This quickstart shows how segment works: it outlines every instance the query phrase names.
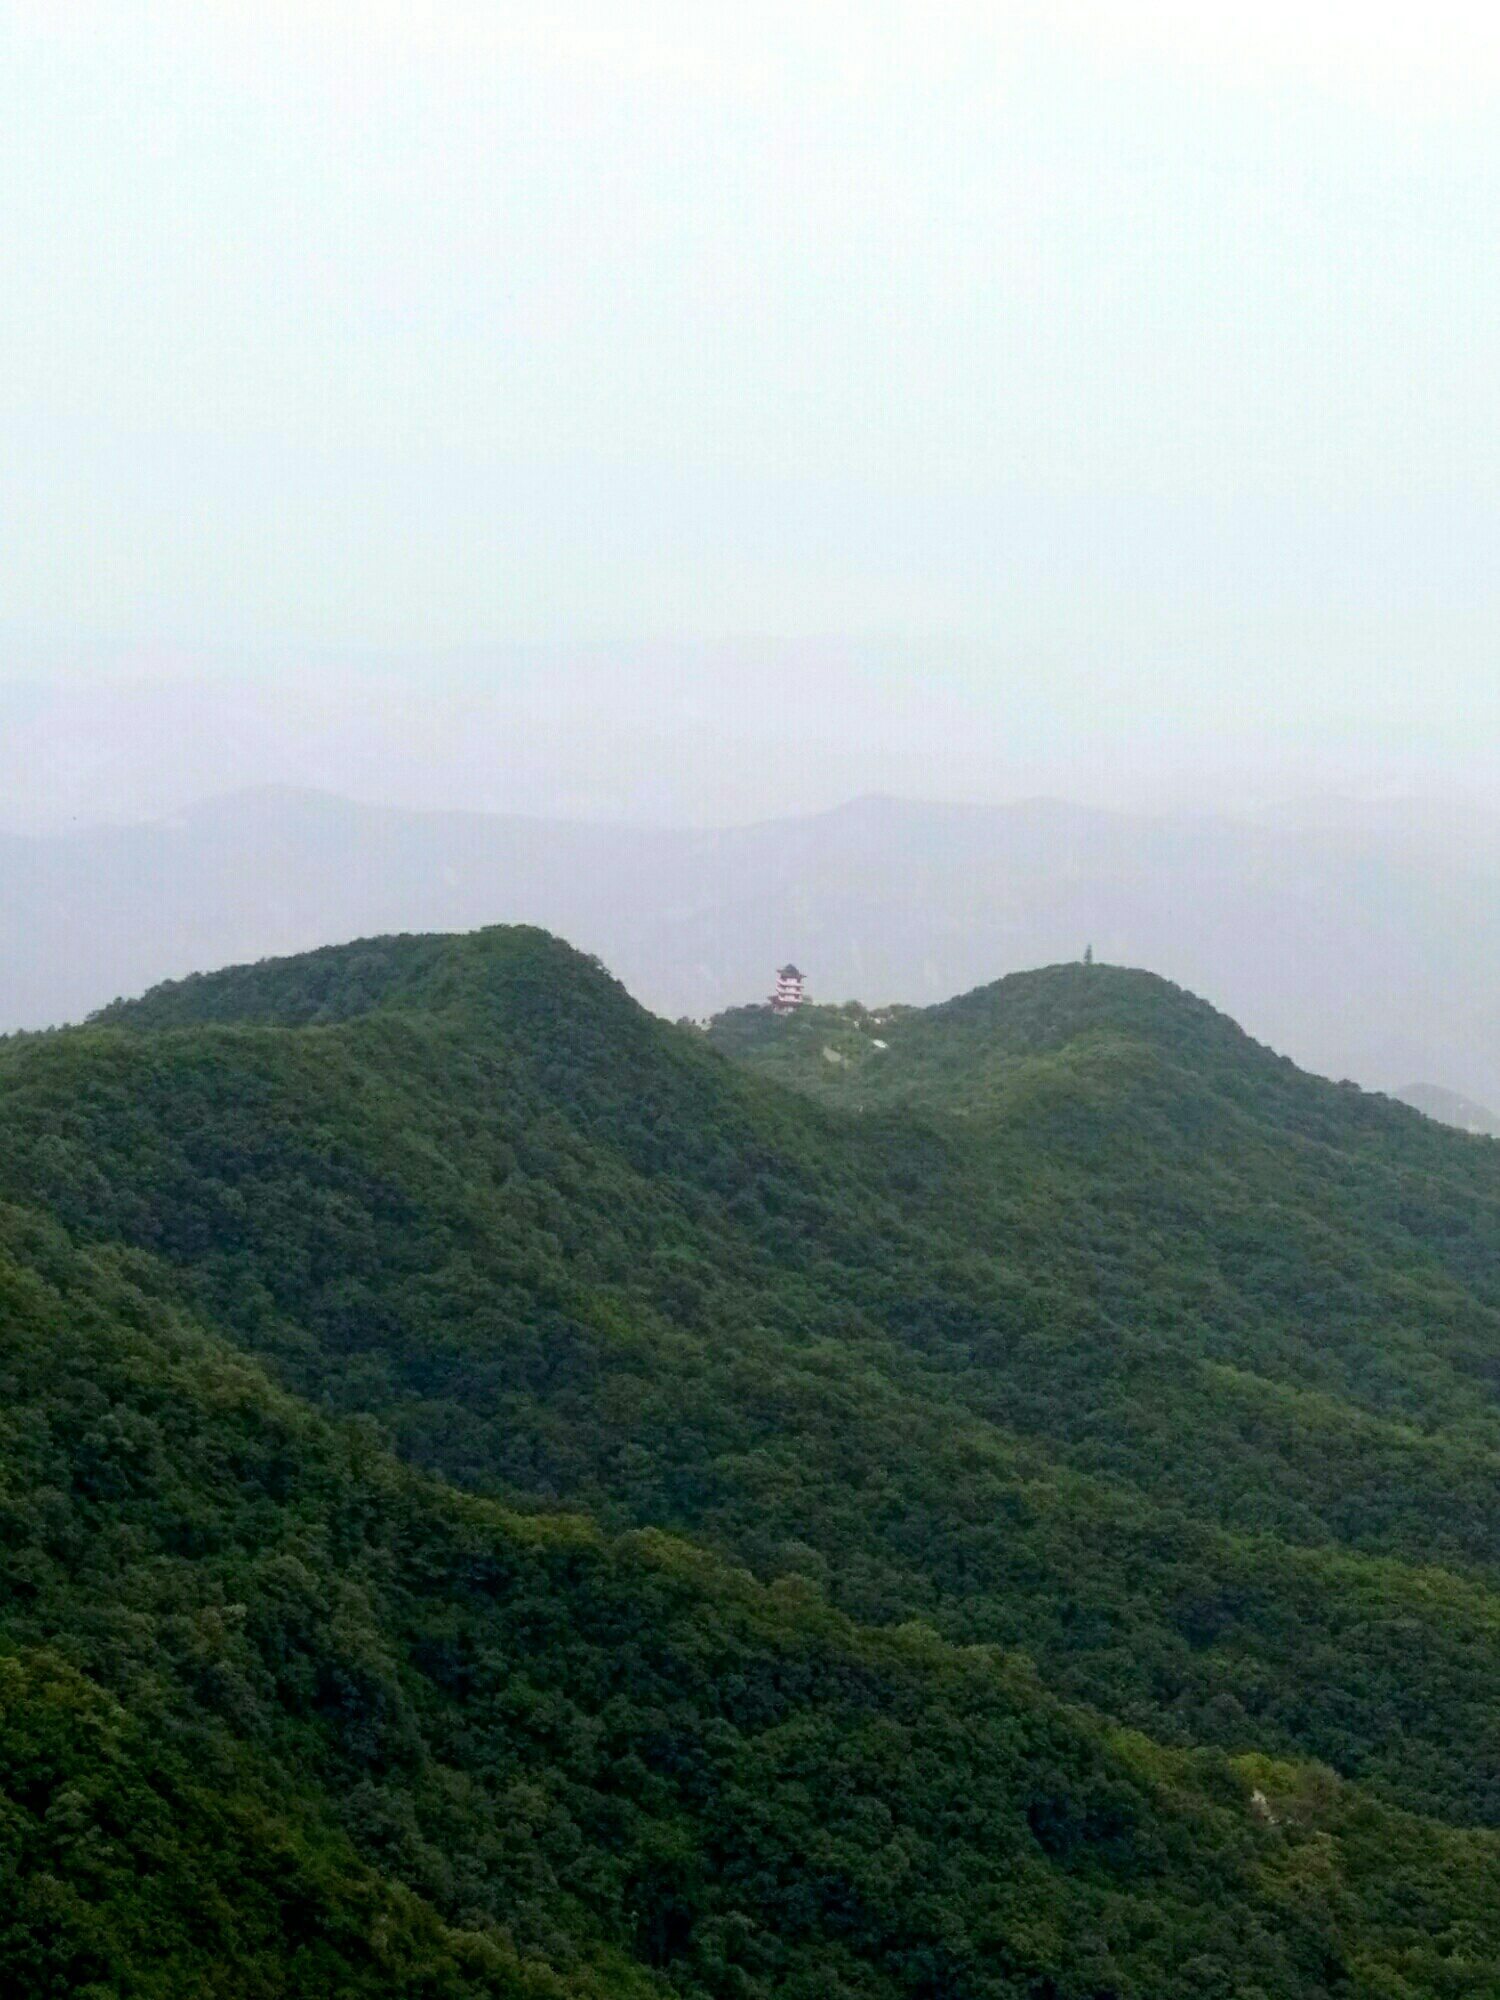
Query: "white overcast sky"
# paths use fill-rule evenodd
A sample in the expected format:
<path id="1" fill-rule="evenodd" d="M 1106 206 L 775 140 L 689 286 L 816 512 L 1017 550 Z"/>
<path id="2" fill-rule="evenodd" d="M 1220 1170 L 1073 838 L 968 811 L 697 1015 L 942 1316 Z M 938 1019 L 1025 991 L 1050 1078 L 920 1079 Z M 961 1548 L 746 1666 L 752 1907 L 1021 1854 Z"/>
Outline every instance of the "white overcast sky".
<path id="1" fill-rule="evenodd" d="M 0 680 L 73 690 L 103 678 L 319 679 L 321 743 L 367 684 L 387 750 L 350 753 L 350 788 L 409 797 L 710 816 L 750 811 L 783 742 L 788 805 L 870 783 L 975 795 L 1085 761 L 1246 766 L 1265 758 L 1375 780 L 1481 782 L 1500 707 L 1500 8 L 1435 4 L 828 4 L 566 5 L 0 0 Z M 435 780 L 484 698 L 501 728 L 612 729 L 543 784 Z M 694 716 L 729 743 L 753 722 L 766 759 L 736 792 L 705 749 L 696 792 L 608 768 L 641 754 L 623 721 L 633 699 L 665 706 L 663 772 L 693 756 Z M 404 701 L 418 674 L 443 681 L 454 722 L 415 780 Z M 41 769 L 14 698 L 0 714 L 0 806 Z"/>

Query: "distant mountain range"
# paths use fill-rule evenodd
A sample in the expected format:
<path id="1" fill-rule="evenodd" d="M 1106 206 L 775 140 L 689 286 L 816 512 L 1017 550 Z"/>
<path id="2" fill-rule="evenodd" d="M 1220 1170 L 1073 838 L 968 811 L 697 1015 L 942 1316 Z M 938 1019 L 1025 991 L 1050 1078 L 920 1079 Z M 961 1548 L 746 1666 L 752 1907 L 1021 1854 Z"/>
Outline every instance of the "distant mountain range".
<path id="1" fill-rule="evenodd" d="M 981 808 L 870 797 L 824 814 L 720 831 L 652 830 L 485 815 L 388 810 L 298 790 L 258 790 L 214 800 L 168 822 L 0 841 L 0 1027 L 36 1027 L 74 1019 L 161 978 L 379 932 L 461 930 L 499 921 L 543 924 L 602 957 L 650 1009 L 698 1018 L 766 994 L 775 966 L 795 957 L 818 999 L 929 1004 L 1016 969 L 1080 957 L 1145 966 L 1207 995 L 1270 1044 L 1312 1070 L 1403 1093 L 1411 1080 L 1487 1104 L 1500 1097 L 1500 820 L 1438 807 L 1320 805 L 1276 825 L 1192 816 L 1134 817 L 1045 799 Z"/>
<path id="2" fill-rule="evenodd" d="M 1461 1095 L 1431 1084 L 1411 1084 L 1393 1093 L 1397 1098 L 1435 1120 L 1474 1134 L 1500 1136 L 1500 1117 L 1486 1106 Z"/>

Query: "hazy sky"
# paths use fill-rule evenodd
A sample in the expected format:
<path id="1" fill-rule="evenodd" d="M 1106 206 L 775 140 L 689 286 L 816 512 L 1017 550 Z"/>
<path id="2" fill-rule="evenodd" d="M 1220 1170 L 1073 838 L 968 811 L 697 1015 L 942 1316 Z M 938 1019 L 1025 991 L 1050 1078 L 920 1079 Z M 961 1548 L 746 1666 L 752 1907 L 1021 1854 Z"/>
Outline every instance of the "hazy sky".
<path id="1" fill-rule="evenodd" d="M 728 738 L 754 718 L 766 742 L 832 744 L 849 778 L 919 789 L 988 790 L 1070 755 L 1227 764 L 1328 753 L 1331 768 L 1475 774 L 1500 726 L 1500 15 L 1492 6 L 1333 4 L 942 5 L 567 5 L 0 0 L 0 676 L 14 684 L 302 672 L 348 692 L 383 651 L 385 713 L 416 652 L 469 649 L 441 669 L 455 715 L 475 693 L 546 722 L 549 686 L 584 736 L 610 710 L 578 784 L 595 810 L 632 780 L 604 772 L 638 673 L 640 701 L 670 708 L 657 737 L 690 748 L 694 699 Z M 766 662 L 779 715 L 735 704 Z M 791 804 L 844 786 L 827 760 Z"/>

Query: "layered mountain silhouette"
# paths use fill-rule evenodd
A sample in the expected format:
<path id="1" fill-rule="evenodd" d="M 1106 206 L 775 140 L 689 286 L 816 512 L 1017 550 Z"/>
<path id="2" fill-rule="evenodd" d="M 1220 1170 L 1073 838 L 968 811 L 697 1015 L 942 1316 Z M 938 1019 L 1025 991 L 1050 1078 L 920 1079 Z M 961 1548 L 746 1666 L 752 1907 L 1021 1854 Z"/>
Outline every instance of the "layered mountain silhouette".
<path id="1" fill-rule="evenodd" d="M 817 999 L 931 1004 L 1007 971 L 1095 952 L 1110 962 L 1143 964 L 1214 999 L 1270 1044 L 1317 1072 L 1393 1091 L 1417 1080 L 1486 1103 L 1500 1102 L 1500 832 L 1484 814 L 1428 809 L 1320 809 L 1278 827 L 1190 817 L 1138 818 L 1045 801 L 981 809 L 869 799 L 823 815 L 719 832 L 673 832 L 368 808 L 315 794 L 270 791 L 221 800 L 167 823 L 0 844 L 0 1024 L 16 1028 L 78 1019 L 117 996 L 170 976 L 375 933 L 537 922 L 601 956 L 645 1005 L 669 1017 L 703 1017 L 767 993 L 776 967 L 794 958 Z"/>

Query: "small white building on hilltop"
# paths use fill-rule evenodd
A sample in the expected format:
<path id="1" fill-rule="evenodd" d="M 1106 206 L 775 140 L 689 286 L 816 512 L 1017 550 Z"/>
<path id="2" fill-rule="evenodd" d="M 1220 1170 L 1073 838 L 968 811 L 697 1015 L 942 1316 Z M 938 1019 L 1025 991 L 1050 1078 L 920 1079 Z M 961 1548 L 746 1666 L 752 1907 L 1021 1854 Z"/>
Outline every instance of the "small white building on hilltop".
<path id="1" fill-rule="evenodd" d="M 784 1013 L 792 1011 L 803 1004 L 805 997 L 805 977 L 796 966 L 789 963 L 778 970 L 775 990 L 769 1003 L 775 1012 Z"/>

